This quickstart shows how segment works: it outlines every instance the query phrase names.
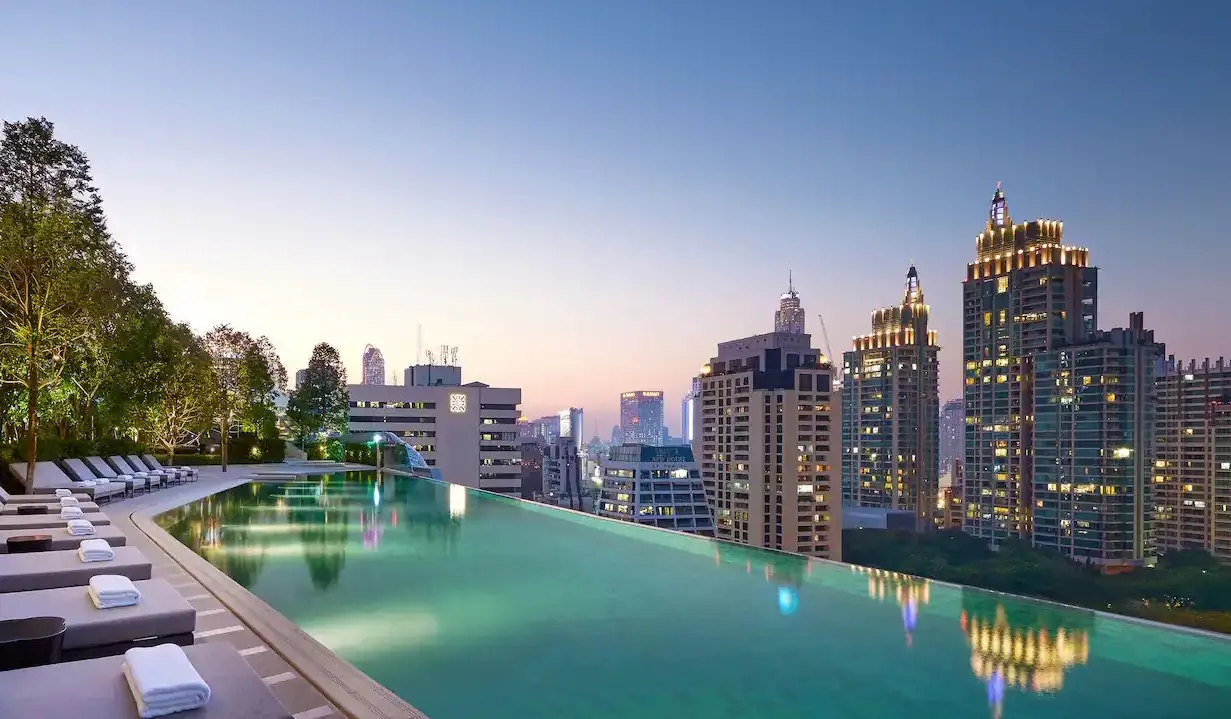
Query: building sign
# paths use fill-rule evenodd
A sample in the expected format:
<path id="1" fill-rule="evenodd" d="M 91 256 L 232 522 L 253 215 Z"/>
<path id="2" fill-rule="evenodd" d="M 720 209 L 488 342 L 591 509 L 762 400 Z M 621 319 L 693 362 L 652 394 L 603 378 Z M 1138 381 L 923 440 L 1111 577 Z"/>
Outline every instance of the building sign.
<path id="1" fill-rule="evenodd" d="M 451 413 L 456 413 L 460 414 L 467 412 L 467 397 L 465 394 L 457 393 L 449 394 L 449 409 Z"/>

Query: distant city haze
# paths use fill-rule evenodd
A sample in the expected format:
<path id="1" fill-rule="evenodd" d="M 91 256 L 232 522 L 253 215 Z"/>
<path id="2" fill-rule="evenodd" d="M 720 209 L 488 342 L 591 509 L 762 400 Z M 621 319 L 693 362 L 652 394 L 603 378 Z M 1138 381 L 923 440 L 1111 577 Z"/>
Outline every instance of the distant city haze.
<path id="1" fill-rule="evenodd" d="M 743 3 L 691 0 L 672 2 L 247 2 L 5 3 L 0 25 L 11 28 L 0 48 L 0 117 L 47 116 L 63 140 L 81 146 L 92 162 L 114 236 L 175 317 L 202 331 L 221 321 L 272 338 L 289 370 L 304 368 L 317 341 L 334 344 L 356 383 L 365 344 L 380 347 L 389 379 L 416 360 L 416 324 L 426 347 L 457 346 L 465 380 L 522 388 L 526 417 L 582 406 L 592 435 L 618 424 L 620 392 L 647 387 L 664 389 L 670 432 L 679 435 L 680 399 L 718 342 L 770 331 L 790 272 L 816 346 L 824 349 L 820 312 L 837 359 L 869 325 L 869 312 L 900 299 L 904 267 L 917 265 L 939 337 L 942 399 L 960 396 L 962 280 L 997 180 L 1002 181 L 1016 219 L 1063 219 L 1066 242 L 1088 248 L 1100 272 L 1100 317 L 1110 327 L 1138 309 L 1171 354 L 1195 357 L 1229 355 L 1224 276 L 1231 260 L 1222 194 L 1231 186 L 1231 70 L 1220 24 L 1187 10 L 1148 3 Z"/>

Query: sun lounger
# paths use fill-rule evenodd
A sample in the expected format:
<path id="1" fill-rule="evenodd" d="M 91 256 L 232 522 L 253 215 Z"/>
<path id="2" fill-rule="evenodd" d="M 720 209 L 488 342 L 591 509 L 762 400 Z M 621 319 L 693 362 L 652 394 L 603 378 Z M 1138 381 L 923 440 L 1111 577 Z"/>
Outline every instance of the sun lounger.
<path id="1" fill-rule="evenodd" d="M 59 497 L 54 494 L 10 494 L 0 487 L 0 505 L 7 507 L 23 504 L 58 504 Z M 82 492 L 75 492 L 71 496 L 79 500 L 83 507 L 88 502 L 92 502 L 92 497 Z"/>
<path id="2" fill-rule="evenodd" d="M 141 481 L 134 481 L 137 479 L 130 473 L 117 473 L 115 469 L 106 461 L 100 457 L 92 456 L 84 460 L 89 467 L 98 477 L 108 479 L 111 481 L 122 481 L 126 482 L 133 481 L 135 486 L 144 482 L 147 489 L 150 485 L 146 478 L 141 478 Z"/>
<path id="3" fill-rule="evenodd" d="M 52 538 L 51 545 L 47 551 L 76 550 L 83 539 L 96 538 L 105 539 L 113 547 L 123 546 L 127 544 L 127 537 L 116 527 L 108 524 L 96 527 L 95 535 L 85 536 L 71 536 L 65 528 L 47 529 L 6 529 L 0 528 L 0 554 L 8 553 L 7 542 L 8 538 L 32 535 L 46 535 Z"/>
<path id="4" fill-rule="evenodd" d="M 109 482 L 86 486 L 81 482 L 76 482 L 69 478 L 58 465 L 48 460 L 36 463 L 34 479 L 25 477 L 26 463 L 12 463 L 10 469 L 26 488 L 27 492 L 33 494 L 54 495 L 57 489 L 68 489 L 74 492 L 87 494 L 95 501 L 101 498 L 109 498 L 117 494 L 123 496 L 128 487 L 123 483 Z"/>
<path id="5" fill-rule="evenodd" d="M 145 465 L 153 469 L 172 469 L 177 470 L 186 478 L 191 481 L 195 481 L 198 477 L 199 473 L 199 469 L 191 467 L 181 466 L 172 466 L 168 467 L 163 465 L 151 454 L 145 454 L 140 456 Z"/>
<path id="6" fill-rule="evenodd" d="M 141 471 L 146 471 L 153 475 L 162 474 L 168 483 L 173 482 L 177 483 L 182 481 L 182 473 L 175 469 L 161 468 L 154 468 L 148 467 L 137 455 L 127 455 L 123 459 L 136 470 Z"/>
<path id="7" fill-rule="evenodd" d="M 60 517 L 58 508 L 54 508 L 48 514 L 17 515 L 0 515 L 0 530 L 26 530 L 63 529 L 69 521 Z M 84 513 L 80 518 L 88 521 L 97 527 L 104 525 L 110 525 L 110 519 L 103 512 L 93 511 L 95 512 Z"/>
<path id="8" fill-rule="evenodd" d="M 57 616 L 63 618 L 68 626 L 63 639 L 64 658 L 116 654 L 132 646 L 145 646 L 169 642 L 187 645 L 192 644 L 197 611 L 177 590 L 164 580 L 152 579 L 133 582 L 141 596 L 139 603 L 130 606 L 97 609 L 88 597 L 87 587 L 79 586 L 0 594 L 0 620 L 17 619 L 39 616 Z"/>
<path id="9" fill-rule="evenodd" d="M 138 548 L 131 546 L 114 547 L 115 558 L 108 561 L 83 563 L 75 550 L 67 550 L 19 554 L 0 554 L 0 593 L 20 592 L 68 587 L 84 587 L 92 576 L 100 574 L 112 574 L 125 576 L 134 581 L 151 579 L 152 573 L 151 563 Z M 0 608 L 6 602 L 0 598 Z"/>
<path id="10" fill-rule="evenodd" d="M 138 489 L 143 490 L 148 489 L 148 481 L 127 475 L 103 476 L 92 470 L 85 460 L 78 458 L 70 458 L 61 461 L 62 469 L 73 479 L 77 481 L 112 482 L 125 482 L 129 494 L 134 494 Z"/>
<path id="11" fill-rule="evenodd" d="M 60 506 L 58 497 L 54 495 L 17 495 L 17 497 L 8 497 L 0 496 L 0 517 L 22 514 L 22 507 L 28 512 L 32 507 L 45 507 L 48 514 L 58 515 Z M 99 505 L 84 495 L 74 495 L 78 500 L 78 507 L 82 509 L 83 513 L 99 512 Z M 26 496 L 31 497 L 37 497 L 39 501 L 11 501 Z"/>
<path id="12" fill-rule="evenodd" d="M 106 458 L 106 462 L 117 471 L 120 475 L 130 475 L 138 479 L 144 478 L 148 479 L 150 487 L 169 484 L 169 480 L 164 472 L 152 472 L 134 467 L 123 457 L 118 455 L 114 455 Z"/>
<path id="13" fill-rule="evenodd" d="M 0 704 L 11 709 L 5 716 L 53 719 L 134 719 L 138 716 L 134 698 L 122 671 L 123 656 L 101 658 L 0 672 Z M 168 716 L 172 719 L 286 719 L 292 717 L 235 647 L 224 641 L 185 647 L 184 653 L 212 692 L 208 704 L 200 709 Z"/>

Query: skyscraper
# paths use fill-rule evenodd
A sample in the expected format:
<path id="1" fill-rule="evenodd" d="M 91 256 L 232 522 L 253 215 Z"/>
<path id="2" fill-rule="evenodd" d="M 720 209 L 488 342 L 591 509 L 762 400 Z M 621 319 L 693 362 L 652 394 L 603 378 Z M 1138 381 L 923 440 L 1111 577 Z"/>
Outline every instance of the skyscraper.
<path id="1" fill-rule="evenodd" d="M 929 311 L 915 266 L 907 272 L 904 296 L 900 304 L 872 312 L 872 333 L 854 339 L 854 349 L 844 354 L 842 401 L 842 481 L 843 505 L 914 511 L 917 529 L 923 531 L 932 527 L 938 491 L 938 346 L 936 332 L 928 330 Z"/>
<path id="2" fill-rule="evenodd" d="M 693 377 L 689 392 L 684 396 L 681 406 L 681 436 L 684 444 L 690 445 L 694 439 L 697 403 L 700 395 L 700 377 Z"/>
<path id="3" fill-rule="evenodd" d="M 841 560 L 841 505 L 833 463 L 838 457 L 836 397 L 832 396 L 833 367 L 812 344 L 809 334 L 777 332 L 720 343 L 716 355 L 702 368 L 699 431 L 693 447 L 714 519 L 716 537 L 758 547 L 764 547 Z"/>
<path id="4" fill-rule="evenodd" d="M 559 436 L 570 437 L 574 440 L 579 448 L 584 441 L 583 410 L 579 408 L 571 407 L 557 413 L 558 418 Z"/>
<path id="5" fill-rule="evenodd" d="M 1063 245 L 1063 222 L 1043 219 L 1013 224 L 1002 189 L 996 187 L 985 229 L 976 239 L 976 260 L 968 264 L 964 284 L 963 336 L 964 394 L 966 409 L 964 480 L 965 531 L 993 542 L 1009 537 L 1029 537 L 1033 486 L 1032 476 L 1034 393 L 1034 356 L 1088 338 L 1097 326 L 1097 268 L 1090 266 L 1088 250 Z"/>
<path id="6" fill-rule="evenodd" d="M 384 357 L 379 349 L 368 343 L 364 349 L 362 357 L 362 385 L 386 385 Z"/>
<path id="7" fill-rule="evenodd" d="M 793 288 L 793 279 L 789 274 L 788 291 L 780 297 L 779 309 L 775 313 L 774 332 L 800 334 L 805 333 L 805 314 L 798 294 Z"/>
<path id="8" fill-rule="evenodd" d="M 965 419 L 964 401 L 960 398 L 946 401 L 940 410 L 939 427 L 940 438 L 939 443 L 940 460 L 939 470 L 942 474 L 951 470 L 954 459 L 964 459 Z"/>
<path id="9" fill-rule="evenodd" d="M 664 400 L 662 391 L 633 391 L 622 393 L 620 404 L 620 425 L 622 442 L 628 444 L 641 444 L 658 447 L 662 442 L 662 432 L 664 420 Z"/>
<path id="10" fill-rule="evenodd" d="M 1163 345 L 1154 341 L 1154 331 L 1145 329 L 1142 313 L 1132 313 L 1128 328 L 1097 332 L 1087 340 L 1036 355 L 1034 397 L 1033 545 L 1106 568 L 1152 565 L 1157 557 L 1153 529 L 1154 505 L 1152 479 L 1157 434 L 1155 373 L 1164 353 Z"/>
<path id="11" fill-rule="evenodd" d="M 1160 439 L 1156 454 L 1153 480 L 1156 496 L 1156 541 L 1161 551 L 1176 549 L 1203 549 L 1224 562 L 1231 561 L 1231 363 L 1221 358 L 1214 362 L 1207 358 L 1201 364 L 1192 359 L 1186 364 L 1169 357 L 1157 381 L 1159 400 L 1158 434 Z"/>

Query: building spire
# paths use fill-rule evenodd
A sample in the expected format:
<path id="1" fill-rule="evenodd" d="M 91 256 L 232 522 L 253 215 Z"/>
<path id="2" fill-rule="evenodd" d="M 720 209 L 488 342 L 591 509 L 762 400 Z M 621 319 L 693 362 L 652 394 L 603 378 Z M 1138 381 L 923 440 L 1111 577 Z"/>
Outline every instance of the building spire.
<path id="1" fill-rule="evenodd" d="M 788 293 L 794 293 L 793 282 L 793 271 L 788 270 Z"/>
<path id="2" fill-rule="evenodd" d="M 904 305 L 923 304 L 924 297 L 917 270 L 912 260 L 911 264 L 907 273 L 906 277 Z"/>
<path id="3" fill-rule="evenodd" d="M 1004 193 L 1001 186 L 1001 182 L 996 182 L 996 189 L 991 204 L 988 225 L 989 229 L 1011 227 L 1012 223 Z"/>

